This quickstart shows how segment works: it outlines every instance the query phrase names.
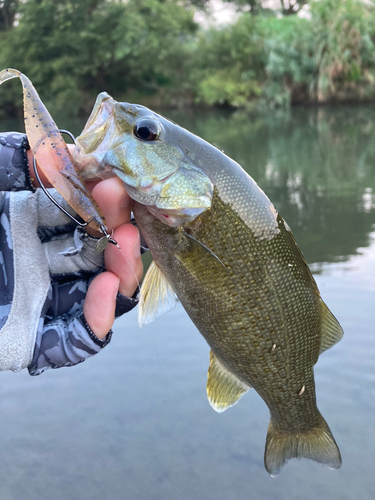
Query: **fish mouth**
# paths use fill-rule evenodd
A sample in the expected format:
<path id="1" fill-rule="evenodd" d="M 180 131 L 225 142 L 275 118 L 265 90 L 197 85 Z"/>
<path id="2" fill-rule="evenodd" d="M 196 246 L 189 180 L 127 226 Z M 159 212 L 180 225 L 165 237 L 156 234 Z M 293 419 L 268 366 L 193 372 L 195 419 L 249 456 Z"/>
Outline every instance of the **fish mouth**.
<path id="1" fill-rule="evenodd" d="M 158 177 L 146 176 L 138 178 L 134 175 L 135 167 L 130 172 L 130 176 L 126 170 L 127 166 L 124 164 L 122 169 L 121 166 L 113 166 L 113 170 L 124 183 L 126 191 L 133 200 L 143 205 L 147 206 L 149 212 L 163 223 L 171 227 L 175 227 L 193 220 L 203 212 L 211 207 L 213 186 L 209 178 L 202 172 L 188 165 L 184 165 L 173 171 L 165 172 Z"/>
<path id="2" fill-rule="evenodd" d="M 201 214 L 206 208 L 186 209 L 179 209 L 163 211 L 154 205 L 146 207 L 149 213 L 155 218 L 159 220 L 170 227 L 177 227 L 193 220 Z"/>

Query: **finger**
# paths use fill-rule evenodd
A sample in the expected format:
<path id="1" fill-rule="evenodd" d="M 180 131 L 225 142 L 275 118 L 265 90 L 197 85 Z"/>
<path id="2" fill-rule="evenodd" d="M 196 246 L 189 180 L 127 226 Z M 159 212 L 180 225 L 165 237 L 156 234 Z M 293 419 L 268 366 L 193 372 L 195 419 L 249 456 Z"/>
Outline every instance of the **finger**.
<path id="1" fill-rule="evenodd" d="M 142 277 L 143 271 L 143 265 L 140 253 L 140 239 L 139 230 L 131 224 L 125 224 L 115 230 L 113 236 L 120 246 L 121 250 L 113 245 L 108 245 L 105 251 L 105 265 L 107 270 L 116 274 L 120 279 L 119 292 L 130 298 L 134 293 Z"/>
<path id="2" fill-rule="evenodd" d="M 103 272 L 94 278 L 89 287 L 86 296 L 83 308 L 84 315 L 87 322 L 94 333 L 99 339 L 103 339 L 107 334 L 113 325 L 114 319 L 117 294 L 120 280 L 116 275 L 110 272 Z"/>
<path id="3" fill-rule="evenodd" d="M 99 207 L 102 211 L 106 219 L 106 222 L 109 232 L 123 224 L 129 222 L 131 210 L 130 211 L 131 200 L 125 189 L 121 180 L 117 177 L 113 177 L 102 181 L 95 185 L 93 189 L 92 194 Z"/>

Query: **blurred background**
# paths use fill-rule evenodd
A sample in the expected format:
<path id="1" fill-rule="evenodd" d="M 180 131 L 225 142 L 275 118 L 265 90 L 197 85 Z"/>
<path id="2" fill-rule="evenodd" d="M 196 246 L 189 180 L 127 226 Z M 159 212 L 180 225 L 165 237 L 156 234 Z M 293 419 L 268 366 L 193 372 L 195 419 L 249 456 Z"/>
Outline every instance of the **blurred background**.
<path id="1" fill-rule="evenodd" d="M 29 76 L 49 109 L 77 115 L 89 111 L 97 94 L 104 89 L 119 100 L 141 101 L 153 106 L 183 107 L 195 104 L 204 106 L 225 105 L 235 108 L 263 108 L 286 107 L 294 104 L 368 102 L 375 99 L 375 12 L 373 1 L 351 0 L 206 0 L 83 0 L 79 1 L 29 0 L 1 0 L 0 5 L 0 67 L 15 67 Z M 0 92 L 0 111 L 3 116 L 21 116 L 21 97 L 16 85 L 8 86 L 6 92 Z"/>
<path id="2" fill-rule="evenodd" d="M 5 372 L 0 375 L 0 500 L 88 499 L 187 500 L 374 500 L 373 472 L 375 464 L 375 96 L 375 3 L 356 0 L 283 1 L 237 0 L 230 2 L 197 0 L 59 1 L 46 0 L 0 1 L 0 69 L 11 66 L 24 72 L 32 81 L 59 126 L 80 134 L 98 93 L 106 90 L 116 99 L 147 105 L 224 150 L 244 167 L 266 192 L 288 223 L 313 272 L 324 299 L 345 330 L 344 340 L 321 356 L 315 368 L 318 406 L 331 428 L 343 455 L 343 467 L 335 472 L 309 460 L 292 460 L 275 480 L 263 468 L 263 453 L 270 412 L 255 391 L 251 391 L 234 407 L 219 415 L 210 408 L 205 394 L 209 349 L 181 306 L 139 331 L 136 310 L 115 322 L 113 341 L 100 355 L 72 369 L 50 370 L 39 377 Z M 0 130 L 23 130 L 22 91 L 18 79 L 0 86 Z"/>

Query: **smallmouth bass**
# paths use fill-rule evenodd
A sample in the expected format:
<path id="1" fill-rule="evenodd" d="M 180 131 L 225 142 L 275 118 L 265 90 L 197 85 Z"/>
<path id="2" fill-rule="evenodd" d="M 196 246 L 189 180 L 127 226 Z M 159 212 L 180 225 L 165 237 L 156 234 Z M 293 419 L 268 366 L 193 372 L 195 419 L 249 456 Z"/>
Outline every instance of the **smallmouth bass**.
<path id="1" fill-rule="evenodd" d="M 313 368 L 320 354 L 338 342 L 343 334 L 341 327 L 321 298 L 317 286 L 288 226 L 267 197 L 254 181 L 239 165 L 213 146 L 143 106 L 117 102 L 104 92 L 98 98 L 92 113 L 77 143 L 74 158 L 86 178 L 107 177 L 115 173 L 122 179 L 129 194 L 135 202 L 133 209 L 137 222 L 154 258 L 142 285 L 139 312 L 140 325 L 149 323 L 173 307 L 177 296 L 192 320 L 211 347 L 207 386 L 209 403 L 219 413 L 234 405 L 252 387 L 260 394 L 271 412 L 264 457 L 266 470 L 273 476 L 277 475 L 285 462 L 291 458 L 305 457 L 337 469 L 341 464 L 340 452 L 327 424 L 317 408 Z"/>

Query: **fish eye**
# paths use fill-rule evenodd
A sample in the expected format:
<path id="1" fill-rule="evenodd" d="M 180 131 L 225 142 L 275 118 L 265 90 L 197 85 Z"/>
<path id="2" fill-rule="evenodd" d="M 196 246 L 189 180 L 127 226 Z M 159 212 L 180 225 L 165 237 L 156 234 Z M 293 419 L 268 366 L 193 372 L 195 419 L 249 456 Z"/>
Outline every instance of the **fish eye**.
<path id="1" fill-rule="evenodd" d="M 154 141 L 158 140 L 161 131 L 160 126 L 157 122 L 149 118 L 145 118 L 138 121 L 134 126 L 134 135 L 140 139 L 146 141 Z"/>

